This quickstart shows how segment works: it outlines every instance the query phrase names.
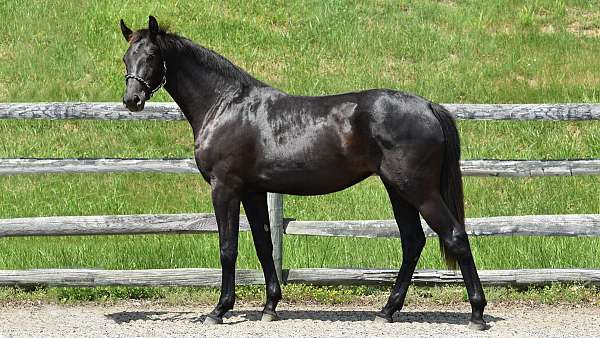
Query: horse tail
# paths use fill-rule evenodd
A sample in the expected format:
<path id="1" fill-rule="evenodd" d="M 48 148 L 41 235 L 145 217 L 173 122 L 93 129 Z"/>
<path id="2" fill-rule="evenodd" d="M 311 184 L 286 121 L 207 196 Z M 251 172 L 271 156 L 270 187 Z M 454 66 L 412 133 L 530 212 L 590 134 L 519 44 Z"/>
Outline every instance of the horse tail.
<path id="1" fill-rule="evenodd" d="M 462 175 L 460 169 L 460 141 L 457 128 L 454 120 L 449 111 L 439 104 L 431 103 L 429 105 L 432 112 L 439 122 L 442 129 L 445 140 L 445 148 L 440 181 L 440 191 L 444 202 L 460 225 L 464 228 L 465 223 L 464 200 L 462 180 Z M 457 268 L 457 258 L 453 256 L 440 238 L 439 242 L 442 257 L 445 261 L 447 268 L 454 270 Z"/>

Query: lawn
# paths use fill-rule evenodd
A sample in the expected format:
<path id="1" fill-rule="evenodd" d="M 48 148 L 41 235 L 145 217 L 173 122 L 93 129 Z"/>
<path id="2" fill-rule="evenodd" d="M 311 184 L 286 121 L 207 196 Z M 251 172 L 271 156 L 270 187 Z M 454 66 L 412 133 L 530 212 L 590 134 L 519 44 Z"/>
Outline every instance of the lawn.
<path id="1" fill-rule="evenodd" d="M 179 33 L 222 54 L 263 81 L 293 94 L 321 95 L 379 87 L 410 91 L 439 102 L 478 103 L 599 102 L 600 10 L 589 1 L 254 1 L 134 2 L 112 1 L 6 1 L 0 2 L 0 102 L 67 101 L 120 101 L 124 89 L 122 56 L 127 46 L 117 26 L 121 17 L 132 27 L 144 27 L 150 13 Z M 208 188 L 198 175 L 147 174 L 89 174 L 0 177 L 0 218 L 58 215 L 212 212 Z M 0 158 L 19 157 L 192 157 L 192 134 L 186 122 L 28 121 L 0 120 Z M 56 267 L 137 268 L 218 267 L 217 238 L 213 235 L 142 236 L 47 238 L 6 238 L 0 240 L 0 269 Z M 545 159 L 600 158 L 600 122 L 495 122 L 459 121 L 464 159 Z M 597 177 L 541 178 L 469 178 L 464 178 L 467 217 L 538 214 L 600 213 L 600 181 Z M 471 242 L 479 268 L 526 268 L 571 267 L 600 268 L 600 238 L 475 238 Z M 401 257 L 399 240 L 285 237 L 284 267 L 398 267 Z M 349 190 L 323 197 L 285 197 L 285 216 L 300 219 L 391 219 L 390 206 L 378 178 L 371 178 Z M 239 267 L 259 267 L 248 235 L 240 237 Z M 436 240 L 427 245 L 418 268 L 441 268 Z M 167 93 L 161 90 L 153 100 L 170 101 Z"/>

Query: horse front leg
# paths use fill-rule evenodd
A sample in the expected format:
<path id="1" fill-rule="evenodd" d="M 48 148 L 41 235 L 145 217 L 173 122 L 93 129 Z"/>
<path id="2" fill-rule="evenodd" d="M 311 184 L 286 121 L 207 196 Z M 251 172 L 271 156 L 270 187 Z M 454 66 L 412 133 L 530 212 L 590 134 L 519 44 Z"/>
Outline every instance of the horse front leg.
<path id="1" fill-rule="evenodd" d="M 220 250 L 220 258 L 222 269 L 222 277 L 220 295 L 218 303 L 214 309 L 206 318 L 204 324 L 222 324 L 225 313 L 233 308 L 235 300 L 235 267 L 238 251 L 239 216 L 240 208 L 240 199 L 235 189 L 216 180 L 211 181 L 212 193 L 212 200 L 218 226 Z"/>
<path id="2" fill-rule="evenodd" d="M 267 193 L 246 193 L 242 199 L 242 203 L 244 207 L 251 229 L 254 243 L 257 255 L 263 270 L 266 288 L 266 302 L 263 310 L 262 321 L 273 321 L 278 319 L 276 312 L 277 303 L 282 299 L 281 289 L 276 272 L 272 254 L 273 250 L 272 240 L 270 234 L 268 209 L 267 204 Z"/>

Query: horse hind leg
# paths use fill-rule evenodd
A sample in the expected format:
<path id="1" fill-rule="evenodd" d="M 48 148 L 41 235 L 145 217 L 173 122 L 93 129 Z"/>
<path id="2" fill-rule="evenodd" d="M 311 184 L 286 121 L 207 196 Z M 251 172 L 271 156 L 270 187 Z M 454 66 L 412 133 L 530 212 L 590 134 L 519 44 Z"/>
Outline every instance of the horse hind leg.
<path id="1" fill-rule="evenodd" d="M 403 152 L 401 157 L 391 153 L 384 158 L 380 166 L 379 174 L 389 191 L 391 199 L 402 199 L 409 205 L 415 208 L 421 214 L 428 224 L 438 235 L 443 243 L 447 253 L 458 261 L 467 290 L 472 311 L 469 327 L 481 330 L 487 328 L 482 316 L 486 302 L 483 290 L 476 269 L 464 225 L 458 222 L 442 197 L 440 191 L 440 172 L 437 168 L 441 167 L 436 156 L 424 156 L 420 155 L 427 152 L 413 152 Z M 403 291 L 410 282 L 408 275 L 412 276 L 416 262 L 411 266 L 403 257 L 403 266 L 405 270 L 400 273 L 392 296 L 397 291 Z M 393 300 L 386 305 L 379 316 L 386 319 L 391 319 L 390 312 L 398 302 Z M 401 228 L 408 229 L 405 221 L 398 224 L 401 231 L 403 250 L 406 242 Z M 394 212 L 398 223 L 399 218 L 396 214 L 398 207 L 394 206 Z M 413 233 L 416 232 L 416 221 L 414 227 Z M 402 280 L 407 285 L 402 287 Z"/>
<path id="2" fill-rule="evenodd" d="M 486 305 L 486 300 L 476 268 L 470 247 L 467 235 L 463 225 L 459 223 L 449 209 L 439 193 L 432 193 L 419 205 L 419 211 L 428 224 L 440 237 L 449 253 L 456 258 L 460 267 L 472 309 L 471 319 L 469 325 L 470 329 L 482 330 L 486 329 L 487 325 L 483 318 L 483 312 Z"/>
<path id="3" fill-rule="evenodd" d="M 380 312 L 375 318 L 375 322 L 392 322 L 392 317 L 395 312 L 401 310 L 417 263 L 425 243 L 425 238 L 417 209 L 404 200 L 393 185 L 384 181 L 392 206 L 395 219 L 400 233 L 402 248 L 402 263 L 394 286 L 386 304 Z"/>

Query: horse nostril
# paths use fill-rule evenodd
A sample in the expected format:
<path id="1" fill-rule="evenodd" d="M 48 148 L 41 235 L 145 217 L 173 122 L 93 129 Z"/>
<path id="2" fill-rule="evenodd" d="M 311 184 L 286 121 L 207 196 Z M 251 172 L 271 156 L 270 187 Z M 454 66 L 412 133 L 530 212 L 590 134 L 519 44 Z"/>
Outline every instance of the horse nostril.
<path id="1" fill-rule="evenodd" d="M 139 96 L 138 95 L 134 95 L 133 100 L 135 104 L 139 104 L 140 100 L 141 101 Z"/>

